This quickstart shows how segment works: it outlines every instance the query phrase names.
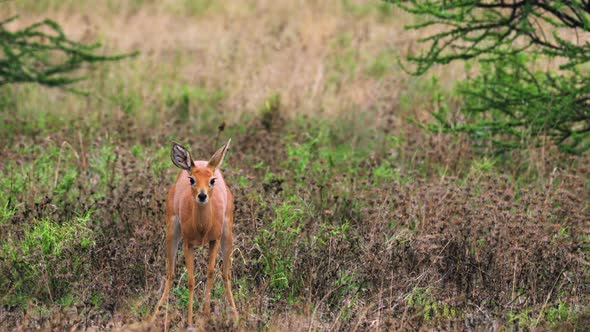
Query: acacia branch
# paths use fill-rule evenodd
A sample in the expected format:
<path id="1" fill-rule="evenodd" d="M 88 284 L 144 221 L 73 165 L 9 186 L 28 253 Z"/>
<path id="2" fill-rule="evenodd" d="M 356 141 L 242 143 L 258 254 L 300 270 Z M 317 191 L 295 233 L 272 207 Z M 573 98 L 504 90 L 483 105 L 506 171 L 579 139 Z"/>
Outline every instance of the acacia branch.
<path id="1" fill-rule="evenodd" d="M 68 38 L 56 22 L 48 19 L 33 24 L 20 30 L 11 31 L 6 28 L 7 24 L 17 19 L 16 16 L 0 22 L 0 85 L 18 83 L 33 82 L 52 87 L 68 85 L 85 79 L 85 76 L 75 75 L 74 72 L 86 65 L 102 62 L 119 60 L 137 55 L 137 52 L 113 55 L 102 55 L 97 53 L 101 45 L 97 43 L 93 44 L 87 44 L 74 41 Z"/>
<path id="2" fill-rule="evenodd" d="M 444 113 L 436 113 L 435 117 L 443 130 L 468 132 L 480 143 L 485 136 L 492 144 L 504 147 L 517 147 L 526 144 L 545 144 L 536 137 L 546 136 L 552 138 L 556 144 L 568 152 L 579 153 L 590 149 L 590 104 L 590 76 L 579 69 L 579 65 L 590 61 L 590 42 L 572 42 L 558 34 L 559 29 L 569 29 L 577 34 L 582 31 L 590 34 L 590 1 L 572 0 L 555 1 L 541 0 L 388 0 L 408 12 L 420 17 L 422 23 L 406 27 L 411 30 L 432 26 L 442 27 L 419 41 L 428 45 L 423 53 L 406 57 L 416 66 L 410 73 L 420 75 L 436 64 L 447 64 L 453 61 L 477 59 L 481 65 L 477 76 L 459 85 L 464 104 L 461 109 L 467 116 L 463 123 L 448 123 Z M 555 74 L 540 71 L 532 65 L 538 57 L 566 59 Z M 542 29 L 546 24 L 555 31 L 548 37 Z"/>

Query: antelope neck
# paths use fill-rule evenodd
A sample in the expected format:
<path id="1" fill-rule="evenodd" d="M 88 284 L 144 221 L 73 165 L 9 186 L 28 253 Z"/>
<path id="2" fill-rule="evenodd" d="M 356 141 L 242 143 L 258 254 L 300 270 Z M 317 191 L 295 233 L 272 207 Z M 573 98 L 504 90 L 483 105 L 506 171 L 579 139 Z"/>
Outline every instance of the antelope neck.
<path id="1" fill-rule="evenodd" d="M 194 202 L 194 217 L 195 229 L 201 230 L 205 232 L 210 228 L 211 224 L 212 208 L 210 200 L 208 203 L 202 204 Z"/>

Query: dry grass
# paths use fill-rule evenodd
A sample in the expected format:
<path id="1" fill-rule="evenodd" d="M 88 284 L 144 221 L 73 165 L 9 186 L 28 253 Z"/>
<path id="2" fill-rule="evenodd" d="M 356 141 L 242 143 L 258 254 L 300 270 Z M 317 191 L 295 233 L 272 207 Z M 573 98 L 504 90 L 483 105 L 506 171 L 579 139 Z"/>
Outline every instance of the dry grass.
<path id="1" fill-rule="evenodd" d="M 344 112 L 357 112 L 376 108 L 382 101 L 391 102 L 407 89 L 411 79 L 398 66 L 396 58 L 416 49 L 417 32 L 404 30 L 403 26 L 412 20 L 407 14 L 397 11 L 391 13 L 379 11 L 379 1 L 259 1 L 231 2 L 213 5 L 195 13 L 182 9 L 182 1 L 147 2 L 139 6 L 130 1 L 111 7 L 109 2 L 51 5 L 47 11 L 26 13 L 36 6 L 26 3 L 19 8 L 19 2 L 9 3 L 8 14 L 21 14 L 21 19 L 13 24 L 15 28 L 48 16 L 62 24 L 67 34 L 76 39 L 90 41 L 100 39 L 108 50 L 129 51 L 139 49 L 142 53 L 130 70 L 118 71 L 119 80 L 139 87 L 144 97 L 161 87 L 143 83 L 152 75 L 156 78 L 164 72 L 172 72 L 166 79 L 189 84 L 219 88 L 228 93 L 222 109 L 230 122 L 239 121 L 242 113 L 256 111 L 268 96 L 278 93 L 287 113 L 310 114 L 324 113 L 328 116 Z M 436 70 L 445 86 L 463 75 L 455 66 Z M 370 68 L 377 61 L 383 61 L 381 72 L 371 75 Z M 167 85 L 163 78 L 158 85 Z"/>

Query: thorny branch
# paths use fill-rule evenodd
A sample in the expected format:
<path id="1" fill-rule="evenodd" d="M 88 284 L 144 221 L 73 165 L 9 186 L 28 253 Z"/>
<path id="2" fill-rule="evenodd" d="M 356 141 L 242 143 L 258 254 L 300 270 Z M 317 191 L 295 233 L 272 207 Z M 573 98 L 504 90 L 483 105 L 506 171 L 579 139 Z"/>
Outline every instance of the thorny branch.
<path id="1" fill-rule="evenodd" d="M 590 32 L 590 1 L 503 0 L 389 0 L 389 2 L 419 18 L 420 23 L 409 25 L 407 29 L 422 29 L 428 27 L 437 27 L 432 34 L 420 41 L 428 45 L 421 53 L 408 55 L 408 60 L 416 66 L 407 70 L 416 75 L 425 74 L 433 65 L 446 64 L 458 60 L 477 60 L 485 66 L 477 77 L 462 85 L 460 89 L 466 98 L 464 108 L 467 113 L 480 114 L 480 122 L 457 124 L 446 121 L 444 115 L 436 115 L 444 130 L 468 132 L 481 138 L 489 136 L 505 148 L 519 147 L 525 144 L 542 144 L 543 140 L 533 140 L 541 136 L 553 137 L 558 146 L 569 152 L 579 153 L 590 149 L 590 77 L 580 70 L 580 65 L 590 61 L 590 41 L 580 40 L 580 34 L 588 36 Z M 542 57 L 561 60 L 558 74 L 540 71 L 533 66 L 536 60 Z M 574 32 L 576 37 L 574 42 L 566 34 Z"/>
<path id="2" fill-rule="evenodd" d="M 33 82 L 52 87 L 68 85 L 85 79 L 85 76 L 77 76 L 71 75 L 74 71 L 83 67 L 84 65 L 108 61 L 116 61 L 127 57 L 134 56 L 138 52 L 114 55 L 100 55 L 95 52 L 101 47 L 100 43 L 86 44 L 74 41 L 68 38 L 60 26 L 54 21 L 47 19 L 16 31 L 7 30 L 7 25 L 19 17 L 15 16 L 0 22 L 0 86 L 13 83 Z"/>

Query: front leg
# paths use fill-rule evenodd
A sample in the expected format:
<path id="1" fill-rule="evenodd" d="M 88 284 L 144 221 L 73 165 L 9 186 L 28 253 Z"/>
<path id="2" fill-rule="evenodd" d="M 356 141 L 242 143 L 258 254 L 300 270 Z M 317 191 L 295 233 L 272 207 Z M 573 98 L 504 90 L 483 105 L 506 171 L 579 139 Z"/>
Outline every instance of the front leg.
<path id="1" fill-rule="evenodd" d="M 165 300 L 167 300 L 169 292 L 173 283 L 176 261 L 176 256 L 181 236 L 181 232 L 179 222 L 177 216 L 171 216 L 167 218 L 166 247 L 166 282 L 163 294 L 157 304 L 151 319 L 152 323 L 156 318 L 160 308 Z M 167 326 L 167 322 L 165 322 L 165 326 Z"/>
<path id="2" fill-rule="evenodd" d="M 192 246 L 188 245 L 188 241 L 183 244 L 183 248 L 185 257 L 186 266 L 188 273 L 188 285 L 189 295 L 188 318 L 188 325 L 190 328 L 193 324 L 192 313 L 193 315 L 193 300 L 195 283 L 194 276 L 194 255 Z"/>
<path id="3" fill-rule="evenodd" d="M 213 240 L 215 241 L 210 241 L 209 246 L 209 254 L 207 272 L 207 282 L 205 292 L 205 298 L 203 311 L 207 316 L 210 312 L 210 297 L 211 293 L 212 283 L 214 276 L 215 267 L 216 259 L 219 249 L 220 245 L 220 240 Z"/>

